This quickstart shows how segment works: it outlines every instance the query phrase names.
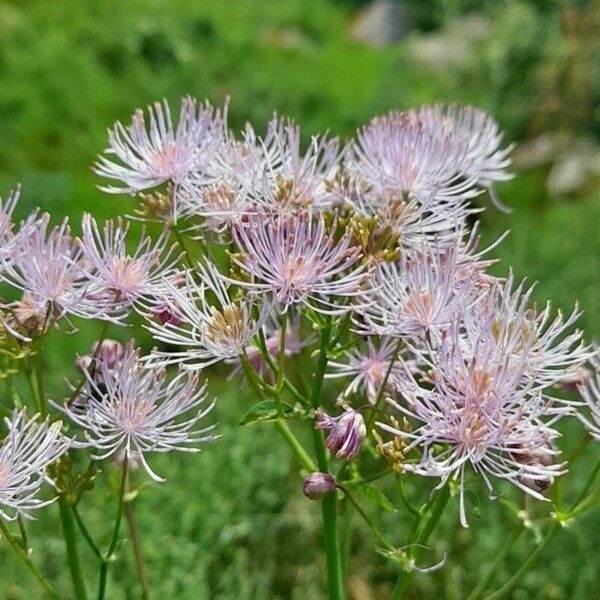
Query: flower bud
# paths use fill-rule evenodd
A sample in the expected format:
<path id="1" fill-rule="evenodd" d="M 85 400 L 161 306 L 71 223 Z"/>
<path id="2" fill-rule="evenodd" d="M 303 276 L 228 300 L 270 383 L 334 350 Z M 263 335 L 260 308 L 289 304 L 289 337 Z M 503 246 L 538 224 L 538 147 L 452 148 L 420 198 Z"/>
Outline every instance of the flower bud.
<path id="1" fill-rule="evenodd" d="M 321 410 L 317 410 L 315 414 L 318 420 L 314 427 L 317 429 L 328 429 L 330 432 L 326 439 L 326 444 L 330 452 L 337 458 L 347 460 L 352 460 L 357 456 L 363 441 L 366 436 L 366 428 L 363 417 L 360 413 L 347 407 L 344 412 L 337 417 L 330 417 Z"/>
<path id="2" fill-rule="evenodd" d="M 102 341 L 98 349 L 98 342 L 95 342 L 92 347 L 92 355 L 98 356 L 98 359 L 104 361 L 110 369 L 118 366 L 123 354 L 123 347 L 121 343 L 113 339 L 107 338 Z"/>
<path id="3" fill-rule="evenodd" d="M 314 472 L 306 476 L 303 483 L 303 492 L 306 497 L 312 500 L 317 500 L 334 492 L 336 485 L 335 479 L 330 473 Z"/>

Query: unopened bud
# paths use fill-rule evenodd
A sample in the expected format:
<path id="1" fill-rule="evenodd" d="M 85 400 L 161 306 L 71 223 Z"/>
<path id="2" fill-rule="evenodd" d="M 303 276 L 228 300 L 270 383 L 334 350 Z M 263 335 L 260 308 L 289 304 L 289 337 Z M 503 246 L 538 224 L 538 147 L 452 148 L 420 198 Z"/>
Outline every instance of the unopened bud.
<path id="1" fill-rule="evenodd" d="M 175 326 L 178 326 L 182 324 L 182 321 L 166 304 L 162 303 L 156 306 L 152 315 L 155 319 L 159 320 L 163 324 L 167 324 Z"/>
<path id="2" fill-rule="evenodd" d="M 92 347 L 92 355 L 97 356 L 98 359 L 105 363 L 107 367 L 112 369 L 117 367 L 123 355 L 123 347 L 121 343 L 116 340 L 107 338 L 102 341 L 98 349 L 98 342 L 95 342 Z"/>
<path id="3" fill-rule="evenodd" d="M 335 479 L 330 473 L 314 472 L 306 476 L 303 483 L 303 492 L 306 497 L 312 500 L 317 500 L 334 492 L 336 485 Z"/>
<path id="4" fill-rule="evenodd" d="M 339 459 L 350 460 L 354 459 L 359 453 L 362 443 L 366 436 L 366 427 L 362 415 L 357 411 L 347 408 L 342 414 L 336 417 L 331 417 L 319 409 L 315 413 L 318 420 L 314 427 L 317 429 L 328 429 L 330 432 L 326 439 L 326 444 L 330 452 Z"/>

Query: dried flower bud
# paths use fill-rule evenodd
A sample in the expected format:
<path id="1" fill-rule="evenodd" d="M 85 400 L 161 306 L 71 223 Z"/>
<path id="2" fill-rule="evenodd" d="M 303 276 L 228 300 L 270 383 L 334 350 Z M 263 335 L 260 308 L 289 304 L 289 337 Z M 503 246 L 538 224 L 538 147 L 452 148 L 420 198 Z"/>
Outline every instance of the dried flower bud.
<path id="1" fill-rule="evenodd" d="M 306 476 L 303 483 L 303 493 L 308 499 L 317 500 L 334 492 L 336 485 L 335 479 L 330 473 L 314 472 Z"/>
<path id="2" fill-rule="evenodd" d="M 331 417 L 319 409 L 315 413 L 318 420 L 314 427 L 317 429 L 328 429 L 330 432 L 326 439 L 326 444 L 330 452 L 337 458 L 347 460 L 352 460 L 357 456 L 363 441 L 366 436 L 366 428 L 363 417 L 360 413 L 348 408 L 342 414 L 337 417 Z"/>

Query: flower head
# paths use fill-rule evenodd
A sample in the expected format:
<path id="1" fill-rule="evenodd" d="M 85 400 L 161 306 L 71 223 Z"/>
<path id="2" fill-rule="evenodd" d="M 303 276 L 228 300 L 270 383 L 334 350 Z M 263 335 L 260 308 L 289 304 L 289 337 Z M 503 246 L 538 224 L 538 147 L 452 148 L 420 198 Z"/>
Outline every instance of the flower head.
<path id="1" fill-rule="evenodd" d="M 314 411 L 316 418 L 315 429 L 325 429 L 330 431 L 326 439 L 326 445 L 330 452 L 337 458 L 350 461 L 354 459 L 358 454 L 367 433 L 364 419 L 360 413 L 347 407 L 342 413 L 336 417 L 331 417 L 321 410 Z"/>
<path id="2" fill-rule="evenodd" d="M 30 512 L 48 505 L 54 500 L 40 500 L 37 495 L 44 483 L 48 481 L 46 470 L 49 465 L 58 459 L 69 449 L 70 441 L 61 434 L 62 422 L 50 423 L 48 419 L 40 421 L 37 415 L 28 420 L 23 411 L 14 411 L 10 419 L 5 419 L 9 433 L 0 446 L 0 519 L 13 520 L 20 516 L 31 519 Z"/>
<path id="3" fill-rule="evenodd" d="M 600 355 L 597 348 L 596 352 L 590 361 L 593 372 L 589 372 L 582 382 L 579 384 L 578 388 L 586 407 L 590 412 L 589 418 L 579 410 L 577 416 L 584 424 L 591 434 L 596 440 L 600 441 Z"/>
<path id="4" fill-rule="evenodd" d="M 524 281 L 516 287 L 511 273 L 506 281 L 497 280 L 463 315 L 466 336 L 471 344 L 480 339 L 487 339 L 494 348 L 497 355 L 517 364 L 527 361 L 524 376 L 538 388 L 543 389 L 569 378 L 580 376 L 580 370 L 593 353 L 583 340 L 581 330 L 571 330 L 581 313 L 576 307 L 565 319 L 560 311 L 554 315 L 548 302 L 541 311 L 531 300 L 533 288 L 526 289 Z"/>
<path id="5" fill-rule="evenodd" d="M 94 458 L 100 460 L 110 456 L 117 457 L 121 451 L 128 458 L 140 461 L 150 476 L 156 480 L 161 480 L 148 465 L 146 454 L 153 452 L 165 453 L 173 450 L 197 452 L 196 444 L 213 441 L 216 437 L 210 433 L 214 426 L 197 429 L 196 425 L 213 409 L 214 402 L 204 408 L 200 407 L 206 400 L 206 386 L 198 386 L 198 375 L 180 371 L 171 381 L 167 381 L 165 369 L 158 368 L 146 368 L 141 362 L 139 352 L 130 341 L 126 346 L 119 363 L 115 365 L 105 353 L 94 359 L 93 371 L 84 368 L 86 382 L 76 402 L 71 405 L 57 406 L 74 422 L 83 428 L 89 445 L 96 451 Z"/>
<path id="6" fill-rule="evenodd" d="M 129 254 L 126 245 L 129 225 L 125 225 L 120 221 L 107 221 L 101 233 L 94 217 L 85 213 L 82 222 L 82 235 L 80 242 L 82 256 L 88 264 L 90 280 L 89 294 L 107 305 L 108 309 L 117 311 L 142 304 L 154 304 L 162 294 L 164 278 L 173 276 L 175 266 L 179 258 L 175 245 L 168 246 L 168 231 L 164 231 L 155 243 L 143 232 L 135 250 Z"/>
<path id="7" fill-rule="evenodd" d="M 42 329 L 65 315 L 73 315 L 85 318 L 103 318 L 107 317 L 105 306 L 89 294 L 89 280 L 81 250 L 70 235 L 70 230 L 66 219 L 60 226 L 48 231 L 49 215 L 45 214 L 40 218 L 25 224 L 18 233 L 12 260 L 5 263 L 3 279 L 14 287 L 23 291 L 24 295 L 22 302 L 14 305 L 16 317 L 20 309 L 26 310 L 26 314 L 30 316 L 37 315 L 37 320 L 42 323 Z"/>
<path id="8" fill-rule="evenodd" d="M 419 338 L 428 333 L 436 339 L 444 328 L 448 327 L 454 316 L 462 312 L 475 300 L 472 274 L 464 278 L 459 268 L 463 257 L 458 243 L 451 245 L 421 244 L 421 250 L 409 256 L 403 254 L 398 263 L 382 263 L 374 273 L 372 287 L 364 292 L 361 306 L 357 311 L 361 318 L 357 323 L 357 330 L 364 335 L 383 335 L 401 337 L 409 336 Z"/>
<path id="9" fill-rule="evenodd" d="M 269 216 L 262 213 L 250 218 L 246 224 L 241 224 L 233 230 L 234 239 L 241 253 L 240 257 L 234 257 L 234 263 L 251 278 L 249 283 L 238 282 L 250 288 L 272 293 L 276 302 L 286 308 L 293 305 L 304 304 L 322 312 L 343 312 L 346 308 L 335 304 L 336 299 L 358 295 L 364 278 L 365 265 L 356 265 L 360 255 L 360 248 L 353 246 L 349 232 L 345 232 L 338 240 L 335 236 L 335 225 L 327 229 L 323 216 L 311 217 L 306 211 L 295 215 Z"/>
<path id="10" fill-rule="evenodd" d="M 15 190 L 10 192 L 5 200 L 0 199 L 0 261 L 10 261 L 15 238 L 12 232 L 13 224 L 12 216 L 20 195 L 20 185 Z"/>
<path id="11" fill-rule="evenodd" d="M 442 486 L 450 478 L 459 482 L 461 499 L 461 523 L 467 527 L 464 503 L 465 470 L 468 464 L 482 477 L 491 493 L 492 488 L 491 477 L 505 479 L 537 498 L 544 499 L 535 488 L 534 481 L 542 489 L 556 476 L 564 473 L 564 465 L 555 463 L 553 458 L 557 453 L 551 442 L 560 435 L 551 425 L 569 410 L 555 407 L 524 379 L 525 357 L 518 364 L 511 361 L 509 356 L 499 357 L 488 339 L 473 340 L 472 346 L 466 351 L 459 323 L 455 323 L 442 339 L 441 346 L 429 355 L 427 371 L 414 374 L 407 368 L 398 383 L 403 401 L 389 400 L 392 406 L 415 423 L 412 427 L 403 428 L 380 422 L 381 428 L 407 441 L 406 454 L 413 448 L 419 449 L 422 458 L 416 463 L 403 463 L 402 468 L 422 475 L 440 477 Z"/>
<path id="12" fill-rule="evenodd" d="M 221 360 L 237 358 L 269 317 L 271 305 L 262 295 L 246 294 L 238 300 L 233 300 L 223 279 L 213 264 L 199 265 L 196 272 L 199 277 L 198 283 L 189 271 L 180 285 L 174 282 L 165 282 L 164 295 L 161 300 L 161 315 L 169 315 L 156 320 L 157 312 L 147 313 L 148 327 L 154 338 L 171 345 L 184 347 L 183 349 L 164 351 L 154 350 L 150 358 L 155 364 L 184 363 L 189 369 L 199 369 Z M 258 316 L 253 315 L 257 308 Z"/>
<path id="13" fill-rule="evenodd" d="M 367 339 L 367 351 L 351 350 L 347 355 L 347 362 L 329 361 L 329 366 L 335 370 L 326 374 L 326 378 L 353 377 L 342 393 L 343 398 L 365 391 L 369 403 L 374 405 L 381 391 L 381 387 L 386 383 L 386 390 L 394 389 L 397 376 L 402 373 L 403 369 L 396 356 L 397 340 L 393 338 L 383 338 L 378 345 L 372 337 Z"/>
<path id="14" fill-rule="evenodd" d="M 162 104 L 157 102 L 148 108 L 149 130 L 147 129 L 143 110 L 139 109 L 133 114 L 131 124 L 125 127 L 118 121 L 109 132 L 109 146 L 105 156 L 100 156 L 95 166 L 96 173 L 103 177 L 122 182 L 120 186 L 104 186 L 103 190 L 110 193 L 136 193 L 168 181 L 177 185 L 183 182 L 193 170 L 205 169 L 222 142 L 226 131 L 225 117 L 208 104 L 200 105 L 191 96 L 181 99 L 181 107 L 178 124 L 174 127 L 169 106 L 165 99 Z M 113 155 L 118 161 L 111 160 Z"/>
<path id="15" fill-rule="evenodd" d="M 453 201 L 473 197 L 478 193 L 475 187 L 476 177 L 467 174 L 463 166 L 467 160 L 467 150 L 453 137 L 436 135 L 426 128 L 414 114 L 393 112 L 376 118 L 358 132 L 356 140 L 346 150 L 346 166 L 348 171 L 356 175 L 365 186 L 379 194 L 391 193 L 401 199 L 414 197 L 424 199 L 432 196 L 438 201 Z"/>
<path id="16" fill-rule="evenodd" d="M 464 168 L 466 176 L 472 176 L 476 177 L 477 184 L 483 187 L 490 187 L 494 182 L 509 180 L 512 176 L 505 170 L 511 163 L 509 156 L 512 146 L 501 148 L 503 136 L 496 121 L 484 111 L 470 106 L 463 107 L 453 104 L 446 106 L 439 104 L 429 106 L 425 106 L 416 111 L 416 116 L 426 129 L 437 137 L 442 138 L 448 136 L 456 140 L 465 151 L 465 159 Z"/>

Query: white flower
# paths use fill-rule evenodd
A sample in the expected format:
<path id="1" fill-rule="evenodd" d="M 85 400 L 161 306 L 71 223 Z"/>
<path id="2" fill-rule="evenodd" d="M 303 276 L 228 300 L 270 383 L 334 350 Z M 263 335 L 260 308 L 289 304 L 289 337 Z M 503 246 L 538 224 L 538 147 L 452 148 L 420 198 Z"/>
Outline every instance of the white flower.
<path id="1" fill-rule="evenodd" d="M 49 481 L 46 472 L 47 467 L 61 457 L 69 449 L 70 441 L 61 434 L 62 422 L 50 423 L 48 419 L 40 421 L 37 415 L 27 421 L 24 411 L 14 411 L 10 419 L 4 419 L 9 431 L 0 448 L 0 517 L 7 520 L 13 520 L 20 516 L 31 519 L 30 511 L 38 509 L 50 504 L 53 500 L 41 500 L 37 496 L 44 483 Z"/>
<path id="2" fill-rule="evenodd" d="M 206 385 L 199 387 L 197 374 L 180 371 L 171 381 L 167 381 L 165 369 L 144 367 L 141 362 L 138 350 L 129 342 L 116 366 L 107 354 L 103 353 L 94 361 L 93 368 L 83 370 L 87 382 L 73 405 L 54 406 L 65 413 L 72 421 L 84 428 L 86 438 L 90 446 L 96 450 L 95 459 L 101 460 L 110 456 L 117 457 L 121 453 L 135 461 L 139 460 L 153 480 L 161 481 L 148 464 L 145 454 L 154 452 L 163 453 L 175 450 L 190 452 L 200 451 L 194 444 L 213 441 L 216 437 L 210 434 L 214 426 L 197 429 L 196 424 L 213 409 L 214 402 L 204 408 L 199 408 L 206 400 Z"/>

